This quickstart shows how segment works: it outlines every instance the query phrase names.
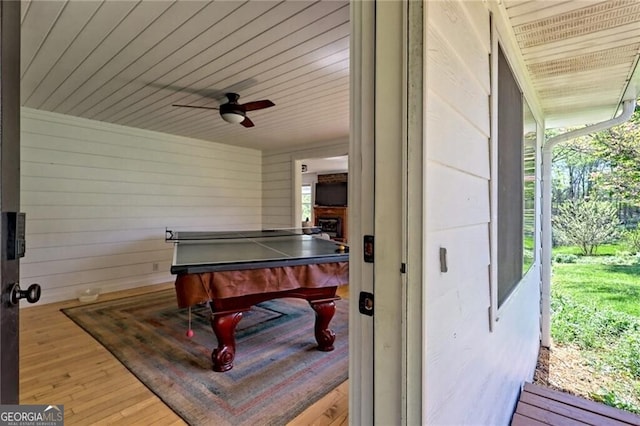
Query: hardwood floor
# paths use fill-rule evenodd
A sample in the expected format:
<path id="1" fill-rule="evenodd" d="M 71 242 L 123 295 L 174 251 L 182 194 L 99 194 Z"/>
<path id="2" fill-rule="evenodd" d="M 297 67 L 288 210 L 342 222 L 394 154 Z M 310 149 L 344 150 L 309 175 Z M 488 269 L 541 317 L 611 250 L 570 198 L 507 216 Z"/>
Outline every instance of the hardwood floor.
<path id="1" fill-rule="evenodd" d="M 62 313 L 60 309 L 80 304 L 76 300 L 23 308 L 20 313 L 20 404 L 53 404 L 64 405 L 66 425 L 124 424 L 129 425 L 184 425 L 184 421 L 141 383 L 104 348 Z M 291 425 L 348 425 L 348 382 L 345 382 L 309 408 L 289 424 Z M 160 285 L 100 295 L 100 300 L 108 300 L 173 287 L 173 282 Z M 345 299 L 349 289 L 345 286 L 338 292 Z"/>

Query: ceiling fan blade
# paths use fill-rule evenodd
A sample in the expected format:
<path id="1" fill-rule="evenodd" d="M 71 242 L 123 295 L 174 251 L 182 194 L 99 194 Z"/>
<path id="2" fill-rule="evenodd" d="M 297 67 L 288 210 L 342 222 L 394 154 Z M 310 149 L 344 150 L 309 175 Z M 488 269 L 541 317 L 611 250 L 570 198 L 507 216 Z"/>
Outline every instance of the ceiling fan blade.
<path id="1" fill-rule="evenodd" d="M 245 118 L 240 124 L 245 127 L 254 127 L 254 123 L 247 117 L 245 117 Z"/>
<path id="2" fill-rule="evenodd" d="M 217 110 L 220 108 L 216 107 L 201 106 L 191 105 L 173 104 L 172 105 L 172 106 L 177 107 L 182 107 L 195 108 L 213 110 Z"/>
<path id="3" fill-rule="evenodd" d="M 252 111 L 271 107 L 276 105 L 271 101 L 269 100 L 261 100 L 259 101 L 255 101 L 246 103 L 241 105 L 242 108 L 246 111 Z"/>
<path id="4" fill-rule="evenodd" d="M 225 95 L 225 91 L 213 89 L 200 89 L 189 87 L 174 85 L 169 85 L 161 83 L 150 82 L 145 85 L 158 89 L 169 90 L 181 94 L 185 93 L 197 95 L 200 97 L 205 98 L 216 100 L 218 102 L 223 102 L 226 100 Z"/>

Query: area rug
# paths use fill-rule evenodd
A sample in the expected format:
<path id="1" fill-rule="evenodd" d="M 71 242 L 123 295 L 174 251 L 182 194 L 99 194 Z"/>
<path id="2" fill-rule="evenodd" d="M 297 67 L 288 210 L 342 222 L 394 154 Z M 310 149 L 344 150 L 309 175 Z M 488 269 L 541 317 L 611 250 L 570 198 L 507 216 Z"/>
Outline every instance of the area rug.
<path id="1" fill-rule="evenodd" d="M 279 299 L 259 304 L 246 313 L 236 328 L 236 356 L 233 369 L 223 373 L 212 372 L 210 355 L 217 342 L 209 321 L 209 308 L 203 305 L 191 310 L 192 329 L 196 332 L 191 339 L 186 336 L 188 325 L 188 310 L 177 308 L 174 290 L 167 290 L 148 294 L 64 309 L 64 313 L 102 344 L 143 383 L 190 425 L 284 425 L 348 378 L 348 302 L 343 300 L 338 301 L 335 315 L 330 324 L 336 335 L 335 350 L 330 352 L 317 352 L 313 329 L 315 314 L 306 301 L 297 299 Z"/>

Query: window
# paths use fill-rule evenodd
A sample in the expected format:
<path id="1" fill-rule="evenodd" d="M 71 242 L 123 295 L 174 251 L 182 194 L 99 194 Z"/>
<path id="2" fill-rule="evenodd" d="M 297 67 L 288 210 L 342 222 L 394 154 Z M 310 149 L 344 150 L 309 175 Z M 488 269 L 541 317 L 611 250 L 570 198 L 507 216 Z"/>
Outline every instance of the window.
<path id="1" fill-rule="evenodd" d="M 301 222 L 305 222 L 307 220 L 311 220 L 312 216 L 312 190 L 310 184 L 306 184 L 301 186 Z"/>
<path id="2" fill-rule="evenodd" d="M 521 91 L 502 50 L 498 48 L 497 119 L 497 167 L 495 193 L 497 200 L 496 213 L 497 243 L 497 298 L 498 308 L 506 300 L 533 264 L 535 252 L 534 248 L 536 187 L 536 157 L 537 135 L 535 121 L 529 107 L 525 102 Z"/>
<path id="3" fill-rule="evenodd" d="M 536 193 L 537 137 L 537 124 L 529 106 L 525 100 L 524 107 L 524 126 L 523 149 L 523 176 L 524 180 L 523 185 L 523 273 L 526 273 L 533 265 L 535 258 L 535 232 L 536 222 L 535 217 L 536 197 Z"/>

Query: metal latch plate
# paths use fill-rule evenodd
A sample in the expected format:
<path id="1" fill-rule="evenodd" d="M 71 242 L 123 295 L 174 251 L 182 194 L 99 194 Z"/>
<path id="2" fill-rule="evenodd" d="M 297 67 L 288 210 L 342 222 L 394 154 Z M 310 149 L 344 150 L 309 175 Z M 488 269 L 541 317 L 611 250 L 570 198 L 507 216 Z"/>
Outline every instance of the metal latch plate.
<path id="1" fill-rule="evenodd" d="M 359 312 L 364 315 L 373 316 L 374 312 L 374 296 L 372 293 L 364 292 L 360 292 L 359 299 Z"/>

